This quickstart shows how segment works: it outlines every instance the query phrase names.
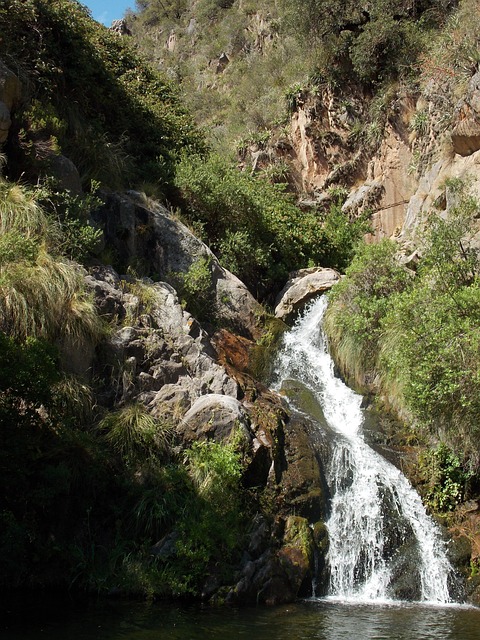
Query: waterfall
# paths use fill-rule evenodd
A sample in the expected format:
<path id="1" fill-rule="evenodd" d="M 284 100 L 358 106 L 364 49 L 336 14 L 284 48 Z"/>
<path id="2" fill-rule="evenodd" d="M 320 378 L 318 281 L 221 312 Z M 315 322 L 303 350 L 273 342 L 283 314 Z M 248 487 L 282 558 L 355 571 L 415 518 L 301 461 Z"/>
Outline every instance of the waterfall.
<path id="1" fill-rule="evenodd" d="M 362 433 L 363 417 L 361 398 L 334 375 L 334 364 L 329 354 L 322 328 L 322 319 L 327 306 L 326 296 L 322 296 L 310 304 L 292 329 L 285 334 L 283 346 L 275 362 L 275 385 L 278 390 L 284 382 L 294 380 L 307 387 L 321 405 L 327 423 L 334 434 L 334 446 L 327 478 L 332 497 L 330 515 L 326 523 L 330 540 L 328 559 L 330 570 L 329 595 L 336 598 L 368 601 L 410 599 L 439 603 L 450 602 L 448 586 L 451 569 L 438 528 L 428 516 L 418 494 L 399 470 L 368 446 Z"/>

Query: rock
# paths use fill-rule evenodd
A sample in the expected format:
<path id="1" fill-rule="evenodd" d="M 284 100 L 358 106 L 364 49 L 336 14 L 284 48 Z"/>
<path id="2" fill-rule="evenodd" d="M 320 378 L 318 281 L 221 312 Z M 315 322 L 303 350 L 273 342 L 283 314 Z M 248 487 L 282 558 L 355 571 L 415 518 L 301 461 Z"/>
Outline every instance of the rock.
<path id="1" fill-rule="evenodd" d="M 22 86 L 20 81 L 16 75 L 0 60 L 0 102 L 4 103 L 9 111 L 10 111 L 19 105 L 22 94 Z"/>
<path id="2" fill-rule="evenodd" d="M 262 313 L 263 309 L 240 280 L 221 266 L 212 251 L 183 224 L 171 216 L 167 209 L 157 202 L 146 203 L 142 194 L 131 192 L 127 194 L 107 194 L 105 206 L 94 212 L 92 217 L 95 224 L 104 231 L 106 242 L 115 249 L 122 263 L 127 264 L 138 261 L 144 264 L 147 271 L 166 281 L 174 282 L 176 274 L 185 274 L 196 264 L 203 259 L 210 273 L 213 296 L 212 309 L 219 322 L 250 338 L 258 336 L 257 320 Z"/>
<path id="3" fill-rule="evenodd" d="M 229 604 L 259 604 L 276 605 L 293 601 L 299 596 L 311 596 L 311 579 L 314 566 L 314 545 L 312 533 L 307 520 L 296 516 L 291 516 L 285 519 L 280 519 L 274 523 L 273 527 L 269 527 L 265 520 L 259 519 L 257 530 L 251 540 L 255 539 L 255 544 L 248 547 L 259 550 L 266 546 L 266 550 L 256 560 L 247 554 L 235 585 L 228 594 L 226 599 Z"/>
<path id="4" fill-rule="evenodd" d="M 109 28 L 112 32 L 116 33 L 121 36 L 131 36 L 133 35 L 129 27 L 125 18 L 113 21 Z"/>
<path id="5" fill-rule="evenodd" d="M 80 175 L 76 166 L 70 159 L 62 155 L 52 155 L 49 161 L 49 172 L 53 178 L 55 178 L 62 190 L 70 191 L 72 195 L 77 196 L 82 194 L 82 187 Z"/>
<path id="6" fill-rule="evenodd" d="M 384 191 L 384 187 L 380 181 L 375 181 L 369 184 L 365 183 L 361 187 L 352 190 L 342 207 L 342 211 L 351 215 L 356 215 L 361 212 L 377 203 Z"/>
<path id="7" fill-rule="evenodd" d="M 97 307 L 100 315 L 108 321 L 116 320 L 121 321 L 126 316 L 126 311 L 123 302 L 123 295 L 119 288 L 119 278 L 115 271 L 110 267 L 101 267 L 93 267 L 90 274 L 86 276 L 86 284 L 93 291 Z"/>
<path id="8" fill-rule="evenodd" d="M 179 532 L 175 530 L 165 536 L 161 540 L 151 547 L 150 551 L 152 555 L 162 559 L 162 560 L 166 560 L 173 557 L 177 554 L 176 544 L 180 537 Z"/>
<path id="9" fill-rule="evenodd" d="M 298 516 L 289 516 L 286 521 L 283 545 L 278 554 L 281 563 L 287 575 L 292 589 L 298 594 L 305 595 L 311 595 L 312 574 L 311 570 L 314 564 L 314 544 L 312 532 L 306 519 Z"/>
<path id="10" fill-rule="evenodd" d="M 142 401 L 148 405 L 152 415 L 162 417 L 175 415 L 177 419 L 184 415 L 200 396 L 211 394 L 227 395 L 236 400 L 239 393 L 238 385 L 215 360 L 215 352 L 206 334 L 191 316 L 180 305 L 174 289 L 166 283 L 127 282 L 121 280 L 112 268 L 95 267 L 87 278 L 87 283 L 94 293 L 96 302 L 101 313 L 108 319 L 129 319 L 130 326 L 119 326 L 102 347 L 101 366 L 110 370 L 114 381 L 109 384 L 108 402 L 123 402 Z"/>
<path id="11" fill-rule="evenodd" d="M 454 124 L 451 135 L 454 152 L 462 156 L 467 156 L 472 154 L 480 149 L 480 72 L 477 72 L 471 79 L 465 97 L 456 106 L 454 118 Z"/>
<path id="12" fill-rule="evenodd" d="M 233 397 L 216 394 L 207 394 L 198 398 L 183 418 L 177 429 L 185 442 L 208 439 L 212 439 L 217 442 L 226 441 L 236 429 L 241 429 L 245 439 L 248 443 L 252 438 L 249 426 L 250 421 L 241 403 Z"/>
<path id="13" fill-rule="evenodd" d="M 307 302 L 316 296 L 330 289 L 334 284 L 340 280 L 340 274 L 333 269 L 317 267 L 319 268 L 306 269 L 300 270 L 290 274 L 290 279 L 277 297 L 275 311 L 275 317 L 284 320 L 291 319 L 293 315 L 303 308 Z"/>
<path id="14" fill-rule="evenodd" d="M 230 60 L 226 53 L 224 51 L 219 57 L 217 61 L 215 72 L 217 74 L 223 73 L 230 61 Z"/>
<path id="15" fill-rule="evenodd" d="M 330 496 L 324 472 L 324 467 L 330 456 L 330 443 L 326 441 L 326 436 L 324 432 L 318 429 L 318 425 L 301 414 L 293 414 L 285 426 L 284 459 L 284 467 L 280 478 L 281 492 L 280 497 L 281 503 L 276 507 L 287 516 L 291 511 L 311 522 L 316 522 L 325 518 L 328 512 L 328 503 Z"/>

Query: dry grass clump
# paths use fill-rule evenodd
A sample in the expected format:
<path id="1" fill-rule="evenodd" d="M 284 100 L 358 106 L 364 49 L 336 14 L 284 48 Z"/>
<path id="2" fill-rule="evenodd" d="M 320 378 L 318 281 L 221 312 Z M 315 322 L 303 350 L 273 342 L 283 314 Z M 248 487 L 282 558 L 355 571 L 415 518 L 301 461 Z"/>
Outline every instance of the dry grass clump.
<path id="1" fill-rule="evenodd" d="M 75 263 L 63 258 L 54 258 L 48 251 L 49 240 L 53 235 L 50 223 L 36 199 L 34 192 L 20 185 L 0 179 L 0 311 L 0 330 L 18 339 L 24 339 L 30 336 L 54 340 L 67 335 L 73 342 L 86 338 L 95 339 L 101 331 L 101 325 L 91 298 L 85 290 L 82 269 Z"/>

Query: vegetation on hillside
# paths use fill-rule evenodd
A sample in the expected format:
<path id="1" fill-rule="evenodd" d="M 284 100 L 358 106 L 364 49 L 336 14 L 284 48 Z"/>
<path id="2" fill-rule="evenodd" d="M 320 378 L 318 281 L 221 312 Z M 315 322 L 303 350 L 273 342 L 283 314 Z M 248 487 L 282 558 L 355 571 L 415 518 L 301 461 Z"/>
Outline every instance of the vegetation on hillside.
<path id="1" fill-rule="evenodd" d="M 172 81 L 146 63 L 133 43 L 96 24 L 77 0 L 3 0 L 0 5 L 0 58 L 22 79 L 23 91 L 5 147 L 7 160 L 0 190 L 0 587 L 71 586 L 104 592 L 115 589 L 131 593 L 199 596 L 206 572 L 217 573 L 219 584 L 230 579 L 245 534 L 248 505 L 242 483 L 242 447 L 238 439 L 225 443 L 197 443 L 181 452 L 171 422 L 153 418 L 141 404 L 98 407 L 99 386 L 108 382 L 71 375 L 65 366 L 72 349 L 96 345 L 109 330 L 100 320 L 84 284 L 84 267 L 99 259 L 99 233 L 87 223 L 91 212 L 98 204 L 97 187 L 143 189 L 170 198 L 182 216 L 217 253 L 223 264 L 243 279 L 258 295 L 271 300 L 291 270 L 316 264 L 346 269 L 356 252 L 367 220 L 350 221 L 341 209 L 343 194 L 333 190 L 326 210 L 300 210 L 281 178 L 251 176 L 212 152 L 184 103 L 212 128 L 211 143 L 224 148 L 238 136 L 269 138 L 265 128 L 286 118 L 285 95 L 293 106 L 301 86 L 355 82 L 367 93 L 381 93 L 386 84 L 413 74 L 426 39 L 454 3 L 373 1 L 367 14 L 352 3 L 285 0 L 279 3 L 220 0 L 137 0 L 137 13 L 129 17 L 140 48 L 182 85 L 185 102 Z M 428 464 L 449 490 L 440 495 L 432 488 L 431 502 L 450 507 L 463 495 L 466 460 L 475 469 L 480 457 L 477 440 L 480 374 L 478 367 L 480 305 L 478 256 L 464 243 L 479 207 L 459 185 L 459 201 L 448 224 L 434 214 L 423 241 L 423 258 L 416 275 L 397 263 L 393 242 L 361 249 L 332 297 L 328 328 L 340 362 L 357 376 L 367 368 L 399 411 L 407 412 L 424 432 L 443 442 Z M 200 314 L 208 303 L 207 263 L 199 262 L 181 278 L 182 294 Z M 86 196 L 64 192 L 50 176 L 52 164 L 62 153 L 79 168 Z M 456 28 L 451 19 L 441 37 L 447 39 L 448 63 L 457 68 L 451 41 Z M 178 45 L 170 52 L 157 48 L 174 28 Z M 224 50 L 236 62 L 217 73 L 217 61 Z M 472 47 L 463 46 L 463 68 L 474 54 Z M 468 43 L 476 41 L 473 29 L 467 29 Z"/>
<path id="2" fill-rule="evenodd" d="M 72 0 L 5 0 L 0 7 L 0 58 L 19 75 L 25 87 L 23 105 L 14 122 L 15 135 L 10 135 L 6 151 L 8 156 L 7 173 L 12 177 L 34 178 L 47 175 L 52 158 L 62 152 L 79 168 L 87 188 L 91 179 L 99 180 L 112 187 L 138 186 L 142 181 L 156 184 L 158 192 L 166 192 L 173 176 L 176 155 L 181 148 L 204 149 L 203 139 L 179 98 L 173 85 L 149 67 L 136 52 L 131 42 L 114 34 L 92 20 L 84 7 Z"/>
<path id="3" fill-rule="evenodd" d="M 57 251 L 64 246 L 65 229 L 38 201 L 46 194 L 0 179 L 0 570 L 0 588 L 62 586 L 106 592 L 113 587 L 129 593 L 197 595 L 208 564 L 220 561 L 228 577 L 228 564 L 236 557 L 243 533 L 241 463 L 238 444 L 197 444 L 182 457 L 175 449 L 173 425 L 152 418 L 142 406 L 135 404 L 108 412 L 95 405 L 95 386 L 86 379 L 66 373 L 61 364 L 63 350 L 78 350 L 101 339 L 104 329 L 85 287 L 82 268 Z M 153 557 L 150 548 L 174 527 L 178 533 L 176 558 Z"/>
<path id="4" fill-rule="evenodd" d="M 431 442 L 439 442 L 453 450 L 463 463 L 473 469 L 479 468 L 480 452 L 477 423 L 480 410 L 480 364 L 478 356 L 480 344 L 480 267 L 478 251 L 470 241 L 475 233 L 479 209 L 478 202 L 467 193 L 464 185 L 454 181 L 449 187 L 457 190 L 458 204 L 450 210 L 446 220 L 435 212 L 431 214 L 421 246 L 421 259 L 416 273 L 399 264 L 395 242 L 385 241 L 379 245 L 366 246 L 347 270 L 347 276 L 332 292 L 326 326 L 334 350 L 345 371 L 350 372 L 363 386 L 367 380 L 377 380 L 378 390 L 396 410 L 407 416 Z"/>
<path id="5" fill-rule="evenodd" d="M 302 211 L 285 191 L 285 183 L 273 184 L 266 179 L 241 172 L 222 157 L 213 154 L 206 158 L 195 156 L 184 157 L 177 170 L 176 183 L 180 191 L 183 215 L 218 255 L 223 265 L 244 281 L 258 297 L 263 298 L 281 288 L 291 271 L 308 266 L 323 265 L 343 269 L 349 262 L 358 243 L 368 227 L 366 217 L 351 221 L 341 211 L 341 195 L 336 198 L 326 214 Z"/>
<path id="6" fill-rule="evenodd" d="M 278 3 L 209 0 L 173 2 L 154 0 L 140 0 L 135 13 L 128 16 L 129 24 L 142 49 L 154 63 L 177 79 L 199 122 L 207 125 L 219 150 L 233 149 L 236 140 L 247 138 L 286 121 L 286 98 L 294 87 L 308 87 L 314 91 L 323 83 L 338 87 L 361 87 L 366 94 L 382 92 L 392 82 L 416 82 L 422 54 L 456 3 L 452 0 L 412 2 L 406 1 L 375 0 L 364 5 L 355 2 L 282 0 Z M 220 61 L 225 53 L 228 61 L 225 67 Z"/>

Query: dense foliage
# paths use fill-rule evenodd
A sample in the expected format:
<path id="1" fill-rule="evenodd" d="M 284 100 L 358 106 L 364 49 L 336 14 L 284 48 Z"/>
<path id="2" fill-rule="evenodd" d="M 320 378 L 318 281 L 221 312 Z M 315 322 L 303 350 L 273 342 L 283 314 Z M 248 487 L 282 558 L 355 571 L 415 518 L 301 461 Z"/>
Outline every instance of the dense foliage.
<path id="1" fill-rule="evenodd" d="M 116 35 L 92 20 L 84 7 L 70 0 L 5 0 L 0 7 L 0 57 L 16 71 L 27 88 L 27 101 L 15 120 L 16 136 L 10 137 L 8 170 L 14 175 L 47 175 L 52 156 L 62 152 L 74 161 L 88 184 L 90 179 L 100 180 L 111 186 L 134 185 L 142 181 L 158 183 L 160 192 L 165 190 L 172 178 L 176 154 L 181 147 L 203 148 L 203 141 L 186 110 L 179 101 L 175 90 L 171 84 L 142 61 L 129 40 Z"/>
<path id="2" fill-rule="evenodd" d="M 185 0 L 170 2 L 155 0 L 141 0 L 136 3 L 137 11 L 129 16 L 129 24 L 139 45 L 156 66 L 167 69 L 177 78 L 198 121 L 208 126 L 214 143 L 223 152 L 226 141 L 233 148 L 235 140 L 247 138 L 286 123 L 286 103 L 295 87 L 307 87 L 314 91 L 322 84 L 342 88 L 355 86 L 365 92 L 383 93 L 390 82 L 415 82 L 425 49 L 436 37 L 445 20 L 456 4 L 455 0 L 413 2 L 408 1 L 376 0 L 367 3 L 343 2 L 336 0 L 284 0 L 274 3 L 264 0 L 252 1 Z M 158 47 L 159 32 L 172 36 L 168 46 Z M 225 67 L 218 63 L 226 53 L 228 62 Z"/>
<path id="3" fill-rule="evenodd" d="M 267 291 L 281 288 L 290 271 L 318 264 L 340 268 L 344 268 L 353 254 L 355 246 L 367 228 L 366 220 L 360 219 L 350 222 L 342 212 L 338 203 L 333 204 L 326 216 L 314 211 L 303 212 L 285 192 L 284 184 L 272 184 L 267 180 L 239 172 L 236 167 L 217 155 L 210 155 L 207 159 L 197 156 L 185 157 L 178 167 L 176 181 L 184 204 L 183 211 L 188 220 L 218 254 L 222 263 L 244 281 L 257 295 L 264 296 Z"/>
<path id="4" fill-rule="evenodd" d="M 91 201 L 42 189 L 36 190 L 0 179 L 0 588 L 60 585 L 104 591 L 115 588 L 140 594 L 198 594 L 207 566 L 220 560 L 225 572 L 235 557 L 243 534 L 241 472 L 237 443 L 196 445 L 181 458 L 175 448 L 173 424 L 152 418 L 142 405 L 132 404 L 111 412 L 94 405 L 95 387 L 81 376 L 65 374 L 66 356 L 96 344 L 105 330 L 84 285 L 83 270 L 61 252 L 88 251 L 89 239 L 79 237 L 79 230 L 90 228 L 81 219 Z M 176 532 L 168 557 L 153 557 L 151 547 L 174 528 Z M 71 222 L 79 225 L 72 231 Z"/>
<path id="5" fill-rule="evenodd" d="M 437 2 L 429 0 L 420 2 L 381 0 L 360 4 L 351 0 L 347 2 L 310 0 L 306 2 L 297 0 L 283 0 L 286 24 L 298 37 L 302 37 L 317 49 L 321 71 L 338 81 L 343 81 L 352 73 L 363 83 L 378 83 L 407 75 L 412 69 L 424 47 L 424 38 L 430 35 L 432 28 L 441 24 L 445 16 L 455 3 L 448 0 Z"/>
<path id="6" fill-rule="evenodd" d="M 476 229 L 478 203 L 456 184 L 458 190 L 458 205 L 450 210 L 448 220 L 432 213 L 422 244 L 422 257 L 416 274 L 397 263 L 394 243 L 389 242 L 365 248 L 347 271 L 347 277 L 332 294 L 327 326 L 335 350 L 345 368 L 360 375 L 361 369 L 367 367 L 369 380 L 379 376 L 381 388 L 396 408 L 407 413 L 434 439 L 445 442 L 476 468 L 480 459 L 477 424 L 480 407 L 480 372 L 478 356 L 480 341 L 480 298 L 478 253 L 470 243 Z"/>

